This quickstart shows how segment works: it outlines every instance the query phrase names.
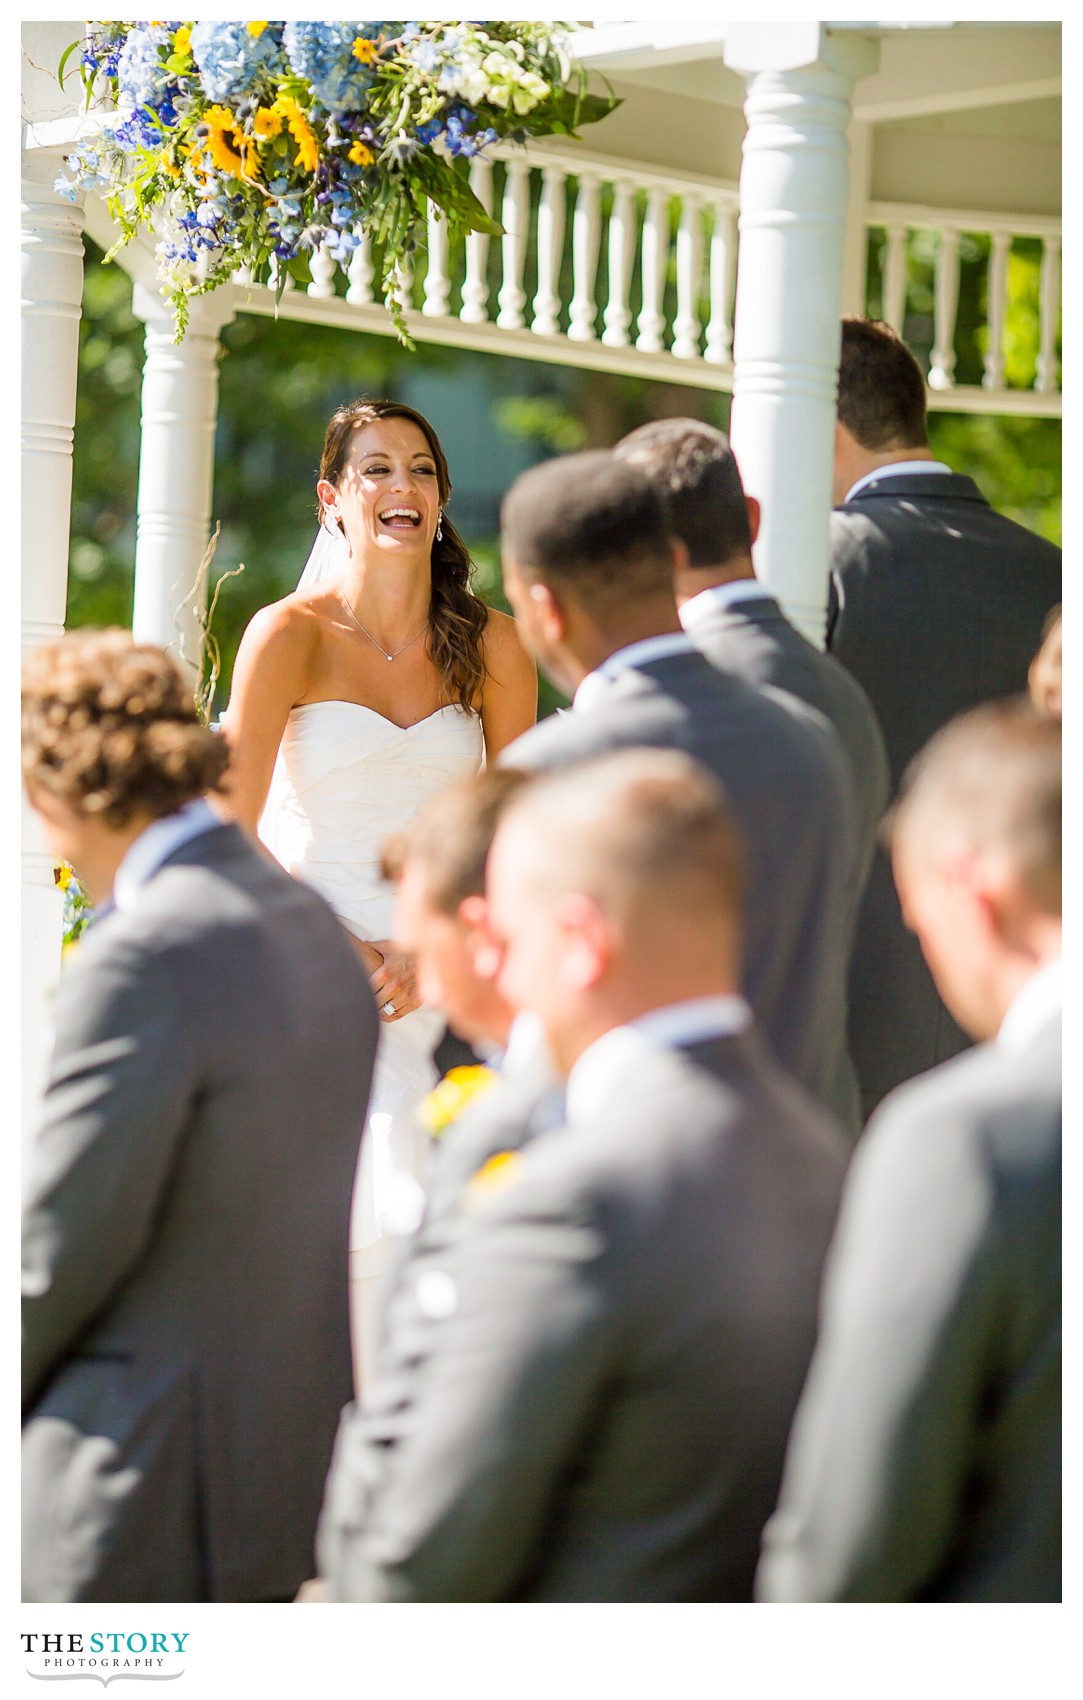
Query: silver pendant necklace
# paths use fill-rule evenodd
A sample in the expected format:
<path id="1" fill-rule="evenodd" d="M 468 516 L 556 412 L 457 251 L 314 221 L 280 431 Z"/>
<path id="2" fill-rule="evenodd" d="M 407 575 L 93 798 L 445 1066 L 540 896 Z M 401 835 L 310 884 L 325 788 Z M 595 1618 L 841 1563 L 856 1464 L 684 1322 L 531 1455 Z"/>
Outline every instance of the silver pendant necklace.
<path id="1" fill-rule="evenodd" d="M 382 646 L 372 635 L 359 619 L 340 584 L 339 594 L 347 610 L 358 627 L 362 632 L 380 651 L 388 662 L 392 662 L 395 658 L 419 639 L 427 628 L 428 619 L 414 636 L 398 649 L 390 653 L 384 650 Z"/>

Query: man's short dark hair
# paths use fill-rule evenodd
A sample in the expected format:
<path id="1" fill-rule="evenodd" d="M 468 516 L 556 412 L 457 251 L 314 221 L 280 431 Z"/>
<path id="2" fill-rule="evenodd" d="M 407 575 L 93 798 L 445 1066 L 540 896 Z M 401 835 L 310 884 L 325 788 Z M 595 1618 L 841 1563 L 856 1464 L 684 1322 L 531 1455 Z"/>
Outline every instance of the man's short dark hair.
<path id="1" fill-rule="evenodd" d="M 954 830 L 979 849 L 993 847 L 1008 859 L 1022 887 L 1037 907 L 1052 915 L 1061 913 L 1062 827 L 1062 735 L 1060 722 L 1042 715 L 1025 695 L 987 702 L 954 718 L 926 744 L 904 772 L 897 800 L 884 823 L 884 836 L 891 842 L 914 820 L 924 833 Z"/>
<path id="2" fill-rule="evenodd" d="M 531 780 L 529 775 L 517 769 L 498 767 L 464 777 L 440 791 L 424 807 L 409 828 L 386 843 L 380 860 L 383 878 L 397 883 L 408 864 L 420 870 L 429 902 L 441 913 L 454 917 L 465 898 L 484 894 L 487 857 L 498 825 L 508 802 Z"/>
<path id="3" fill-rule="evenodd" d="M 674 564 L 670 536 L 670 520 L 662 498 L 645 472 L 603 451 L 590 451 L 551 459 L 520 475 L 502 501 L 501 529 L 504 551 L 527 576 L 570 589 L 591 602 L 627 601 L 630 597 L 672 592 Z"/>
<path id="4" fill-rule="evenodd" d="M 894 448 L 924 448 L 928 447 L 925 380 L 912 351 L 890 326 L 880 321 L 850 316 L 843 318 L 838 393 L 838 419 L 860 446 L 875 453 Z"/>
<path id="5" fill-rule="evenodd" d="M 628 434 L 615 446 L 614 455 L 645 471 L 667 501 L 673 532 L 687 548 L 691 568 L 720 566 L 737 556 L 751 555 L 752 543 L 746 500 L 737 464 L 725 434 L 709 424 L 690 418 L 671 418 L 649 422 Z"/>

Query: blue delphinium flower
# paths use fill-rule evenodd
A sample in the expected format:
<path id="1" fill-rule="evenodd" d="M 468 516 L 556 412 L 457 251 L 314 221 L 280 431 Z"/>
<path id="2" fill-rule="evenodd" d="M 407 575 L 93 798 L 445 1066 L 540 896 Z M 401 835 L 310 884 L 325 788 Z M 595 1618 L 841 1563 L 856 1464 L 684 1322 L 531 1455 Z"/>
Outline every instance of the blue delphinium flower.
<path id="1" fill-rule="evenodd" d="M 337 114 L 358 110 L 364 106 L 366 93 L 374 81 L 374 74 L 353 55 L 353 42 L 368 29 L 380 26 L 345 22 L 293 20 L 286 24 L 283 34 L 283 43 L 292 71 L 308 80 L 316 97 L 328 111 Z"/>
<path id="2" fill-rule="evenodd" d="M 435 118 L 418 127 L 417 132 L 418 140 L 426 145 L 431 144 L 444 130 L 445 126 L 441 120 Z"/>
<path id="3" fill-rule="evenodd" d="M 195 23 L 191 36 L 191 50 L 201 75 L 202 86 L 209 100 L 216 103 L 228 102 L 247 92 L 261 72 L 271 76 L 284 74 L 286 69 L 277 32 L 270 25 L 257 36 L 250 34 L 244 22 L 203 22 Z"/>

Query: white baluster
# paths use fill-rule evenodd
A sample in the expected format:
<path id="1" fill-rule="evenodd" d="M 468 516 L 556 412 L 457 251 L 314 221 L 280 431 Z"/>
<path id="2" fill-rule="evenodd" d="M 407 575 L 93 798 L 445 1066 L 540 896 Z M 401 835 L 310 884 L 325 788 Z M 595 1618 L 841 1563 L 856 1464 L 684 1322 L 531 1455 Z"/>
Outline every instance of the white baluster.
<path id="1" fill-rule="evenodd" d="M 1038 393 L 1055 393 L 1058 387 L 1056 347 L 1060 305 L 1060 241 L 1058 236 L 1049 236 L 1044 239 L 1040 284 L 1040 314 L 1041 318 L 1040 351 L 1037 363 L 1037 376 L 1035 388 Z"/>
<path id="2" fill-rule="evenodd" d="M 928 382 L 931 389 L 946 390 L 953 387 L 956 358 L 954 341 L 959 282 L 959 231 L 947 227 L 941 233 L 937 255 L 935 277 L 934 338 Z"/>
<path id="3" fill-rule="evenodd" d="M 599 184 L 596 178 L 585 172 L 581 174 L 573 222 L 573 268 L 574 290 L 570 307 L 569 340 L 590 341 L 595 339 L 596 304 L 594 294 L 596 278 L 600 227 L 599 210 Z"/>
<path id="4" fill-rule="evenodd" d="M 673 356 L 684 359 L 698 358 L 700 324 L 697 313 L 702 261 L 702 237 L 701 204 L 697 196 L 688 195 L 683 201 L 676 245 L 677 309 L 674 325 Z"/>
<path id="5" fill-rule="evenodd" d="M 283 293 L 292 290 L 295 286 L 293 276 L 286 270 L 285 263 L 276 255 L 272 255 L 270 260 L 267 281 L 267 287 L 277 292 L 281 278 Z"/>
<path id="6" fill-rule="evenodd" d="M 310 261 L 311 281 L 307 288 L 307 295 L 316 298 L 331 298 L 335 295 L 334 281 L 337 265 L 324 244 L 312 253 Z"/>
<path id="7" fill-rule="evenodd" d="M 429 317 L 443 317 L 449 314 L 450 278 L 448 267 L 448 244 L 447 221 L 435 203 L 430 200 L 428 209 L 427 242 L 428 265 L 425 279 L 422 315 Z"/>
<path id="8" fill-rule="evenodd" d="M 655 186 L 650 190 L 641 241 L 642 307 L 637 323 L 636 347 L 645 352 L 661 352 L 664 348 L 663 338 L 665 319 L 662 310 L 669 245 L 669 190 Z"/>
<path id="9" fill-rule="evenodd" d="M 507 162 L 501 217 L 504 233 L 501 243 L 502 283 L 498 295 L 499 310 L 496 322 L 502 328 L 517 329 L 524 327 L 523 309 L 527 300 L 522 281 L 525 260 L 529 215 L 529 165 L 523 160 L 513 159 Z"/>
<path id="10" fill-rule="evenodd" d="M 628 346 L 631 315 L 628 300 L 632 256 L 636 223 L 633 186 L 630 182 L 622 180 L 615 184 L 613 206 L 610 214 L 608 240 L 608 299 L 603 318 L 605 327 L 601 340 L 605 346 Z"/>
<path id="11" fill-rule="evenodd" d="M 987 389 L 1001 389 L 1004 384 L 1004 352 L 1003 345 L 1007 300 L 1008 267 L 1011 242 L 1010 232 L 999 231 L 992 234 L 987 277 L 987 348 L 984 356 L 982 386 Z"/>
<path id="12" fill-rule="evenodd" d="M 466 274 L 462 294 L 462 304 L 459 316 L 462 322 L 469 323 L 489 322 L 487 267 L 489 238 L 485 233 L 473 232 L 466 237 Z M 470 171 L 470 186 L 487 213 L 491 213 L 493 190 L 491 161 L 476 156 L 472 161 Z"/>
<path id="13" fill-rule="evenodd" d="M 366 230 L 358 229 L 360 239 L 358 247 L 354 250 L 348 270 L 349 285 L 346 294 L 346 301 L 356 305 L 372 305 L 374 300 L 372 286 L 374 275 L 371 248 L 371 239 Z"/>
<path id="14" fill-rule="evenodd" d="M 733 212 L 724 202 L 715 206 L 709 258 L 711 316 L 707 327 L 704 360 L 712 364 L 725 365 L 730 363 L 732 354 L 732 308 L 736 270 L 737 252 L 736 220 Z"/>
<path id="15" fill-rule="evenodd" d="M 882 282 L 882 311 L 885 322 L 900 336 L 903 332 L 906 306 L 908 229 L 904 226 L 892 225 L 887 228 L 887 237 L 883 263 Z"/>
<path id="16" fill-rule="evenodd" d="M 561 308 L 559 289 L 565 218 L 565 173 L 561 167 L 545 166 L 542 173 L 542 193 L 538 211 L 537 242 L 538 290 L 533 302 L 534 314 L 531 331 L 539 335 L 555 335 L 559 333 L 559 316 Z"/>
<path id="17" fill-rule="evenodd" d="M 393 267 L 388 285 L 388 296 L 397 303 L 404 312 L 412 310 L 412 294 L 413 266 L 409 257 L 405 256 Z"/>

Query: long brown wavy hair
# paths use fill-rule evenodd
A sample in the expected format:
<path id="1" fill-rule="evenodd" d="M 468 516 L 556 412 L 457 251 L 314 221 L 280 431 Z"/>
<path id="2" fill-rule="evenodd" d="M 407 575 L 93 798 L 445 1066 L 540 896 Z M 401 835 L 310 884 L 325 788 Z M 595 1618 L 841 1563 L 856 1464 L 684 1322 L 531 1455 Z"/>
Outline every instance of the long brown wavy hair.
<path id="1" fill-rule="evenodd" d="M 482 640 L 489 609 L 469 588 L 473 565 L 466 546 L 445 512 L 441 519 L 441 538 L 434 538 L 431 557 L 431 593 L 427 650 L 441 677 L 448 699 L 467 709 L 475 708 L 485 676 Z M 417 425 L 426 439 L 436 467 L 441 509 L 446 506 L 452 487 L 446 459 L 433 427 L 414 409 L 392 401 L 360 399 L 337 409 L 327 426 L 319 476 L 337 486 L 344 472 L 354 430 L 388 418 L 402 418 Z"/>

